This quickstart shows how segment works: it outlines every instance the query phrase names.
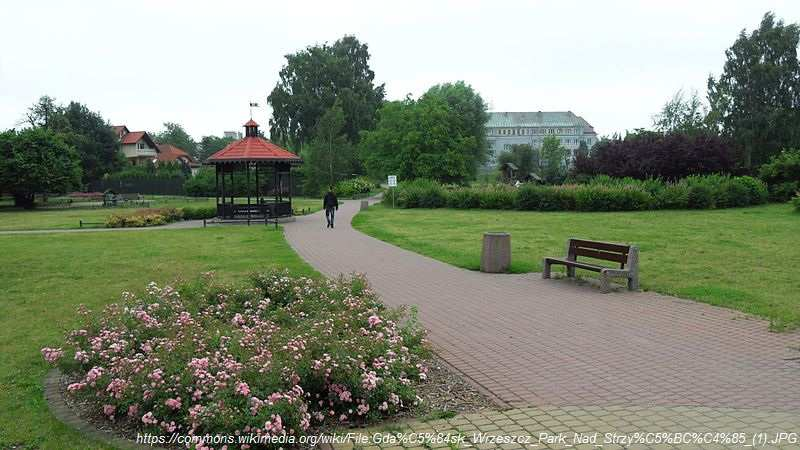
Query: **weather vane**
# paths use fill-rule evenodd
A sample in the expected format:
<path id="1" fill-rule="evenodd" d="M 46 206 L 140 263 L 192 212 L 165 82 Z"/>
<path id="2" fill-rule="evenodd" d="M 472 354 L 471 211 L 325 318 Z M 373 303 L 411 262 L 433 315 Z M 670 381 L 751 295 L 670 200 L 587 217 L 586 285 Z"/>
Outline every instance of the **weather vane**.
<path id="1" fill-rule="evenodd" d="M 253 117 L 253 109 L 254 107 L 258 109 L 259 105 L 257 102 L 252 102 L 252 100 L 249 104 L 250 108 L 250 119 L 254 118 Z"/>

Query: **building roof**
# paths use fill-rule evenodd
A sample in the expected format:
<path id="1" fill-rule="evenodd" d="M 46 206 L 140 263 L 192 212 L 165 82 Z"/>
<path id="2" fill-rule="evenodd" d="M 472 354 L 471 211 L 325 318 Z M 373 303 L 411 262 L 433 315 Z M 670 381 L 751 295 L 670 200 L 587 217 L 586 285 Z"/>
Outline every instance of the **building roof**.
<path id="1" fill-rule="evenodd" d="M 155 148 L 157 147 L 155 143 L 146 131 L 134 131 L 134 132 L 130 132 L 122 136 L 120 140 L 121 144 L 135 144 L 141 140 L 145 140 L 151 147 Z"/>
<path id="2" fill-rule="evenodd" d="M 223 149 L 210 156 L 206 161 L 207 164 L 216 164 L 230 162 L 264 161 L 287 162 L 297 164 L 302 163 L 302 159 L 298 156 L 261 137 L 255 136 L 249 136 L 231 143 Z"/>
<path id="3" fill-rule="evenodd" d="M 190 162 L 194 162 L 193 157 L 183 150 L 173 145 L 169 144 L 157 144 L 157 159 L 160 161 L 175 161 L 180 159 L 184 159 L 187 163 Z"/>
<path id="4" fill-rule="evenodd" d="M 553 126 L 563 127 L 576 126 L 593 128 L 586 120 L 570 111 L 555 111 L 545 112 L 539 111 L 537 112 L 489 112 L 489 119 L 485 127 L 530 127 Z"/>
<path id="5" fill-rule="evenodd" d="M 252 118 L 242 126 L 246 127 L 253 126 L 258 127 L 258 123 L 256 123 Z"/>
<path id="6" fill-rule="evenodd" d="M 117 137 L 120 137 L 128 133 L 129 133 L 129 131 L 125 125 L 117 125 L 115 126 L 111 126 L 112 130 Z"/>

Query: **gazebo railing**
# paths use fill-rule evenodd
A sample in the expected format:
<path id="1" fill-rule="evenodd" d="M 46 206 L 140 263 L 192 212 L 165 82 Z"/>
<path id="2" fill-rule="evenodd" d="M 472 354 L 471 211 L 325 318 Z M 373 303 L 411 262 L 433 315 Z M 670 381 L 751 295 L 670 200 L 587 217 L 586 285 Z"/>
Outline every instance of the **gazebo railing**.
<path id="1" fill-rule="evenodd" d="M 226 219 L 268 218 L 286 217 L 292 215 L 291 201 L 279 201 L 277 202 L 271 201 L 258 204 L 236 204 L 226 203 L 217 205 L 217 216 Z"/>

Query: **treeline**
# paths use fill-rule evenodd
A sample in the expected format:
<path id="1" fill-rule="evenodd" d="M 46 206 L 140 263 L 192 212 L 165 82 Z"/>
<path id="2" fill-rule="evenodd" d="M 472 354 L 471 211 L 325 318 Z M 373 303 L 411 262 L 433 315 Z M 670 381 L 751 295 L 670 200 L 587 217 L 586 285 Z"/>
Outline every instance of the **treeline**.
<path id="1" fill-rule="evenodd" d="M 301 169 L 306 193 L 312 195 L 340 181 L 363 175 L 379 180 L 390 174 L 396 174 L 402 179 L 428 177 L 450 182 L 464 182 L 474 179 L 478 168 L 486 159 L 488 147 L 485 136 L 486 104 L 479 94 L 464 82 L 444 83 L 433 86 L 417 99 L 409 97 L 398 101 L 385 101 L 385 85 L 375 83 L 375 74 L 370 68 L 368 46 L 352 36 L 346 36 L 330 44 L 315 45 L 287 56 L 287 62 L 280 72 L 280 80 L 267 98 L 273 110 L 270 128 L 271 137 L 279 144 L 300 154 L 305 161 Z"/>
<path id="2" fill-rule="evenodd" d="M 551 164 L 542 163 L 540 156 L 548 152 L 517 146 L 500 157 L 500 163 L 511 162 L 520 167 L 530 167 L 548 182 L 561 182 L 568 178 L 579 180 L 598 175 L 644 179 L 655 177 L 674 180 L 690 176 L 715 173 L 759 175 L 769 183 L 773 198 L 787 198 L 787 193 L 797 189 L 800 177 L 786 173 L 767 177 L 763 168 L 772 165 L 784 167 L 791 165 L 790 157 L 779 156 L 783 153 L 792 154 L 792 149 L 800 148 L 800 64 L 797 56 L 800 28 L 797 24 L 786 24 L 771 13 L 766 13 L 758 28 L 749 33 L 742 31 L 731 47 L 726 51 L 726 61 L 721 74 L 708 80 L 707 101 L 703 101 L 696 92 L 686 95 L 680 90 L 653 119 L 653 130 L 635 130 L 625 135 L 601 139 L 592 149 L 581 148 L 556 171 Z"/>

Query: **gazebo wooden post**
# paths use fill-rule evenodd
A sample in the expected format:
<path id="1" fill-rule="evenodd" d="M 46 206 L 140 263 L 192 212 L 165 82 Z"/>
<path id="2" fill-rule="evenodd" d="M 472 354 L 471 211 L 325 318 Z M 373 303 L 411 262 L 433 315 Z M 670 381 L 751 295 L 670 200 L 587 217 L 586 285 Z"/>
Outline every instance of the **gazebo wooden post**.
<path id="1" fill-rule="evenodd" d="M 222 180 L 221 201 L 222 199 L 222 217 L 226 219 L 227 213 L 225 206 L 225 194 L 226 190 L 225 181 L 225 165 L 223 164 L 218 164 L 217 166 L 222 172 L 221 176 Z"/>
<path id="2" fill-rule="evenodd" d="M 251 210 L 250 205 L 251 207 L 250 185 L 250 163 L 248 162 L 249 163 L 245 163 L 245 169 L 247 173 L 246 178 L 247 203 L 248 209 L 248 226 L 250 221 L 251 215 Z"/>
<path id="3" fill-rule="evenodd" d="M 263 206 L 261 200 L 260 196 L 259 175 L 259 167 L 260 165 L 257 161 L 255 164 L 255 180 L 256 184 L 255 188 L 256 198 L 256 202 L 259 206 L 259 211 L 262 211 Z"/>
<path id="4" fill-rule="evenodd" d="M 216 187 L 215 185 L 216 204 L 219 205 L 220 190 L 219 171 L 219 165 L 215 165 L 215 181 Z"/>

